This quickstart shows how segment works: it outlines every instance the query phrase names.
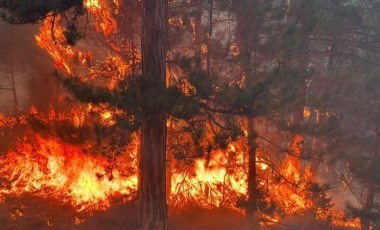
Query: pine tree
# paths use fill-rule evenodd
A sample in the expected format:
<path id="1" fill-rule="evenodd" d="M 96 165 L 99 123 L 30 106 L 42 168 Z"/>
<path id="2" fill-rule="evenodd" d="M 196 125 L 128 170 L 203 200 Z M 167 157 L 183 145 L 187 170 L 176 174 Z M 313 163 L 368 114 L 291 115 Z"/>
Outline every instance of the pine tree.
<path id="1" fill-rule="evenodd" d="M 140 185 L 139 191 L 140 209 L 140 229 L 144 230 L 167 229 L 167 213 L 166 190 L 166 113 L 156 109 L 155 106 L 143 106 L 142 111 L 141 146 L 139 181 Z M 142 90 L 152 91 L 148 100 L 155 100 L 166 87 L 166 63 L 167 41 L 167 16 L 168 4 L 166 0 L 153 1 L 145 0 L 143 3 L 143 24 L 142 47 L 142 76 L 151 83 Z"/>
<path id="2" fill-rule="evenodd" d="M 361 229 L 367 230 L 375 225 L 378 216 L 375 206 L 378 181 L 372 175 L 377 161 L 378 123 L 374 117 L 378 115 L 378 98 L 376 86 L 378 55 L 379 40 L 377 33 L 378 23 L 375 23 L 378 13 L 378 1 L 368 2 L 344 1 L 340 2 L 330 1 L 319 1 L 318 3 L 326 9 L 312 39 L 315 48 L 311 52 L 314 70 L 320 73 L 318 77 L 313 79 L 310 87 L 309 102 L 315 109 L 319 110 L 319 121 L 328 125 L 317 124 L 319 127 L 316 135 L 327 149 L 320 149 L 319 157 L 323 156 L 329 159 L 329 164 L 338 171 L 342 170 L 342 162 L 348 164 L 346 176 L 342 176 L 342 180 L 351 187 L 351 191 L 362 190 L 363 197 L 359 198 L 359 194 L 354 194 L 361 202 L 361 207 L 355 207 L 351 204 L 349 208 L 355 216 L 361 219 Z"/>

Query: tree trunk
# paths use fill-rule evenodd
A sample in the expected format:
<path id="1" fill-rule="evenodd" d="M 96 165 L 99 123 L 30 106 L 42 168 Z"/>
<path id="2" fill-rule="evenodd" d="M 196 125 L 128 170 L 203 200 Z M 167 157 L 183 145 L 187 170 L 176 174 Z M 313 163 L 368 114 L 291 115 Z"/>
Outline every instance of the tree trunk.
<path id="1" fill-rule="evenodd" d="M 140 230 L 160 230 L 167 229 L 167 215 L 166 192 L 166 172 L 165 168 L 166 160 L 165 152 L 166 138 L 166 132 L 165 115 L 163 114 L 158 115 L 146 116 L 142 125 L 141 151 L 140 166 L 140 214 Z"/>
<path id="2" fill-rule="evenodd" d="M 241 6 L 237 13 L 236 39 L 240 54 L 239 60 L 243 73 L 247 78 L 247 88 L 257 83 L 258 79 L 254 69 L 258 67 L 258 63 L 256 59 L 252 60 L 252 53 L 257 52 L 258 38 L 257 36 L 259 32 L 260 21 L 255 20 L 259 17 L 252 12 L 257 12 L 261 4 L 261 1 L 253 0 L 245 0 L 240 2 Z M 259 192 L 257 184 L 257 168 L 256 163 L 257 149 L 255 125 L 255 117 L 251 115 L 247 115 L 248 127 L 248 196 L 247 205 L 245 212 L 247 224 L 246 229 L 252 229 L 256 230 L 259 229 L 258 219 L 257 215 L 258 207 L 257 208 Z"/>
<path id="3" fill-rule="evenodd" d="M 208 32 L 207 49 L 207 59 L 206 57 L 207 73 L 210 77 L 211 75 L 211 41 L 213 29 L 213 0 L 209 0 L 210 7 L 209 10 L 209 25 Z"/>
<path id="4" fill-rule="evenodd" d="M 165 173 L 166 163 L 166 116 L 163 112 L 153 110 L 148 107 L 143 107 L 143 113 L 141 135 L 141 146 L 139 182 L 139 224 L 141 230 L 163 230 L 167 229 L 166 177 Z M 165 88 L 167 37 L 167 0 L 158 0 L 154 1 L 148 0 L 143 0 L 143 25 L 142 48 L 142 70 L 143 76 L 152 82 L 156 82 L 154 86 L 157 93 L 162 92 Z"/>
<path id="5" fill-rule="evenodd" d="M 373 211 L 376 191 L 375 190 L 375 186 L 372 181 L 368 181 L 365 188 L 363 209 L 364 213 L 368 215 L 372 213 Z M 376 122 L 375 126 L 375 130 L 373 134 L 373 139 L 374 143 L 372 152 L 370 154 L 370 159 L 374 161 L 377 153 L 377 143 L 379 143 L 380 131 L 380 122 Z M 361 224 L 361 230 L 370 230 L 371 226 L 371 219 L 365 216 L 360 218 Z M 380 114 L 380 103 L 377 108 L 377 114 Z"/>
<path id="6" fill-rule="evenodd" d="M 370 183 L 367 185 L 364 204 L 363 211 L 366 213 L 371 213 L 373 206 L 375 194 L 374 185 Z M 366 217 L 362 217 L 360 218 L 361 224 L 361 230 L 370 230 L 371 225 L 370 220 L 370 218 Z"/>
<path id="7" fill-rule="evenodd" d="M 246 209 L 246 215 L 248 222 L 248 229 L 252 229 L 256 230 L 259 229 L 257 213 L 257 207 L 259 192 L 257 184 L 257 170 L 256 161 L 257 153 L 256 155 L 257 149 L 255 123 L 254 118 L 248 118 L 248 131 L 249 135 L 248 140 L 248 205 Z"/>
<path id="8" fill-rule="evenodd" d="M 191 0 L 192 5 L 194 9 L 194 38 L 193 42 L 195 53 L 195 57 L 200 59 L 198 61 L 197 59 L 198 68 L 199 66 L 202 70 L 203 64 L 202 43 L 204 42 L 202 30 L 202 17 L 203 7 L 202 0 Z"/>
<path id="9" fill-rule="evenodd" d="M 10 57 L 10 70 L 11 86 L 13 98 L 14 106 L 14 115 L 17 116 L 19 111 L 19 107 L 18 102 L 16 88 L 15 79 L 14 68 L 14 64 L 13 49 L 11 46 Z M 10 30 L 10 35 L 9 33 L 10 38 L 9 42 L 13 41 L 13 28 L 11 25 Z"/>

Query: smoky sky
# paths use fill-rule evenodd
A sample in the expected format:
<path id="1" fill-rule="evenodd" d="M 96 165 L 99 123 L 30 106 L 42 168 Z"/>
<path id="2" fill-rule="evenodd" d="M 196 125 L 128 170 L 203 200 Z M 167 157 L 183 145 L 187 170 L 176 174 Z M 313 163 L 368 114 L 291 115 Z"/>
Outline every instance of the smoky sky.
<path id="1" fill-rule="evenodd" d="M 31 104 L 41 110 L 46 110 L 50 105 L 53 98 L 53 92 L 55 87 L 53 83 L 55 80 L 53 76 L 54 66 L 51 60 L 43 50 L 37 46 L 34 36 L 38 31 L 39 25 L 11 25 L 2 21 L 0 24 L 0 48 L 1 52 L 0 59 L 0 85 L 2 89 L 0 89 L 0 112 L 6 114 L 10 114 L 14 113 L 14 100 L 12 90 L 3 88 L 12 88 L 11 80 L 12 68 L 15 81 L 17 98 L 20 110 L 28 110 Z"/>

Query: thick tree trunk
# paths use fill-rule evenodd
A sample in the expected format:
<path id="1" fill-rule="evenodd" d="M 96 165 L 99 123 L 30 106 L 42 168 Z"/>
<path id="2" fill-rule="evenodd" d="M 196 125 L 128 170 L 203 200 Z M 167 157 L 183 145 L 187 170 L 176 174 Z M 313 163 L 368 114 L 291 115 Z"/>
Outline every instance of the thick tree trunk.
<path id="1" fill-rule="evenodd" d="M 145 107 L 143 109 L 143 116 L 141 132 L 141 148 L 140 163 L 139 167 L 140 171 L 139 177 L 140 181 L 139 194 L 139 222 L 141 230 L 163 230 L 167 229 L 166 181 L 165 169 L 166 165 L 166 115 L 162 112 Z M 155 92 L 159 93 L 165 90 L 165 86 L 167 38 L 167 0 L 143 0 L 143 25 L 142 48 L 142 68 L 143 76 L 151 82 L 154 82 Z"/>
<path id="2" fill-rule="evenodd" d="M 166 139 L 166 132 L 165 115 L 162 114 L 158 115 L 154 115 L 145 117 L 142 127 L 140 170 L 140 191 L 139 195 L 140 201 L 140 230 L 160 230 L 167 229 L 167 215 L 166 192 L 166 173 L 165 169 L 166 161 L 165 151 Z"/>

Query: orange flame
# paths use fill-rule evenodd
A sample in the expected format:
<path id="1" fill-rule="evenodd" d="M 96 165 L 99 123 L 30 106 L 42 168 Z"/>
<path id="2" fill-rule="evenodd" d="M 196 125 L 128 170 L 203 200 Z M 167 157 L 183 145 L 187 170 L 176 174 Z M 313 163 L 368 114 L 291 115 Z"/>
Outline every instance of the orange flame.
<path id="1" fill-rule="evenodd" d="M 40 33 L 35 36 L 37 43 L 40 47 L 44 49 L 48 52 L 55 62 L 56 67 L 67 74 L 71 75 L 73 72 L 71 68 L 73 59 L 74 59 L 75 55 L 71 47 L 64 45 L 65 38 L 64 31 L 63 27 L 59 26 L 59 23 L 61 19 L 58 15 L 54 20 L 54 30 L 52 29 L 52 25 L 53 21 L 49 18 L 45 19 L 41 28 L 40 29 Z"/>
<path id="2" fill-rule="evenodd" d="M 114 16 L 113 17 L 112 9 L 114 9 L 116 13 L 119 6 L 120 6 L 120 2 L 115 0 L 112 3 L 107 1 L 97 0 L 84 0 L 84 6 L 87 8 L 90 13 L 94 14 L 97 18 L 97 22 L 96 27 L 98 31 L 104 33 L 104 35 L 108 36 L 112 34 L 117 32 L 117 23 Z"/>
<path id="3" fill-rule="evenodd" d="M 172 205 L 179 206 L 183 205 L 190 201 L 204 207 L 210 208 L 213 207 L 218 207 L 222 205 L 230 207 L 236 207 L 236 202 L 247 193 L 247 185 L 246 181 L 247 177 L 243 167 L 231 169 L 232 168 L 227 166 L 230 164 L 233 159 L 228 159 L 228 153 L 221 151 L 216 151 L 208 163 L 205 159 L 199 159 L 195 160 L 194 169 L 188 169 L 188 172 L 181 171 L 173 173 L 172 178 L 171 197 L 170 201 Z M 243 152 L 239 152 L 237 157 L 234 160 L 236 164 L 242 164 L 243 156 Z M 234 151 L 233 145 L 230 145 L 230 150 Z"/>
<path id="4" fill-rule="evenodd" d="M 127 176 L 117 169 L 108 172 L 110 164 L 107 160 L 99 156 L 94 156 L 84 155 L 80 148 L 61 143 L 57 140 L 53 139 L 43 139 L 37 135 L 35 145 L 25 143 L 17 148 L 16 152 L 11 152 L 7 154 L 0 159 L 0 165 L 2 165 L 0 172 L 4 180 L 9 183 L 0 190 L 2 194 L 14 194 L 18 195 L 26 192 L 37 194 L 44 197 L 57 197 L 65 203 L 70 203 L 80 211 L 87 209 L 103 209 L 110 205 L 110 197 L 117 195 L 122 195 L 125 197 L 132 197 L 137 187 L 137 179 L 136 175 Z"/>

